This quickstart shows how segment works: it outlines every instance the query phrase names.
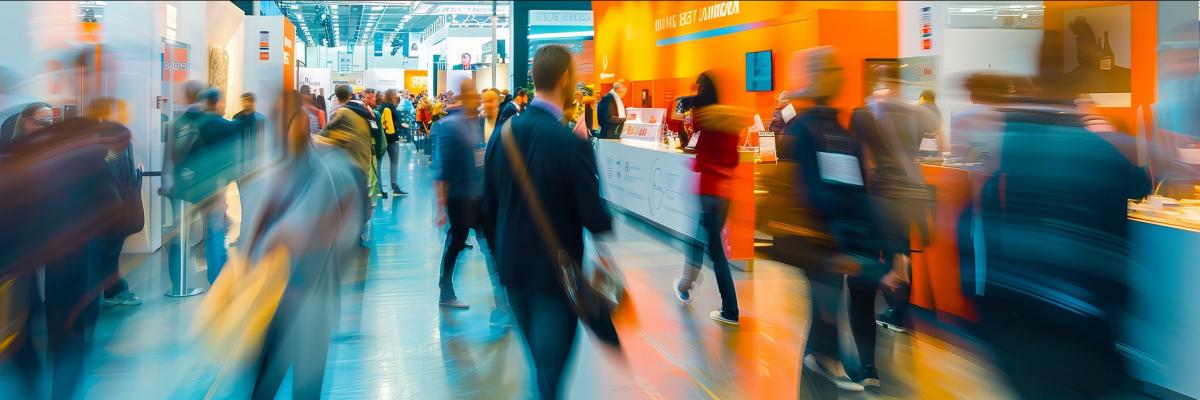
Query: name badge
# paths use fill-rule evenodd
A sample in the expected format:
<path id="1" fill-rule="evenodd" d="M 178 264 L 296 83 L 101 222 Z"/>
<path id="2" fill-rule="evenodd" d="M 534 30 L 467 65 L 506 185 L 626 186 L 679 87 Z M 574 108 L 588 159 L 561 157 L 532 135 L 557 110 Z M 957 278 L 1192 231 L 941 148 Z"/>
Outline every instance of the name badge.
<path id="1" fill-rule="evenodd" d="M 486 154 L 486 149 L 484 145 L 479 145 L 475 150 L 474 155 L 475 153 L 475 167 L 479 168 L 484 167 Z"/>

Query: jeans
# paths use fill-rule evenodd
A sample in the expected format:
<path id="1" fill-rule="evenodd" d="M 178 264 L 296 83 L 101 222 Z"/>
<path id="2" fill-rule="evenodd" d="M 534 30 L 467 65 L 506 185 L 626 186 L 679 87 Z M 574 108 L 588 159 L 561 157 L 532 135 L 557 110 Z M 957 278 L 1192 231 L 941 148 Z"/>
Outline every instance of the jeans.
<path id="1" fill-rule="evenodd" d="M 398 187 L 399 162 L 401 156 L 398 142 L 389 142 L 387 148 L 387 153 L 390 163 L 390 182 L 393 187 Z"/>
<path id="2" fill-rule="evenodd" d="M 226 205 L 222 194 L 218 194 L 216 198 L 201 206 L 194 207 L 189 213 L 201 213 L 204 225 L 203 238 L 205 245 L 205 255 L 207 263 L 207 277 L 210 284 L 215 281 L 227 259 L 227 251 L 225 245 L 225 241 L 227 226 L 225 219 Z M 180 265 L 182 248 L 184 244 L 180 244 L 181 223 L 180 218 L 190 218 L 190 216 L 180 216 L 180 201 L 172 201 L 172 229 L 174 233 L 169 240 L 168 247 L 168 273 L 171 280 L 172 288 L 179 288 L 181 281 L 180 276 L 181 270 Z"/>
<path id="3" fill-rule="evenodd" d="M 112 298 L 128 290 L 128 284 L 121 276 L 119 266 L 119 260 L 124 241 L 124 237 L 109 236 L 101 239 L 100 253 L 97 256 L 99 265 L 98 276 L 102 281 L 104 285 L 104 290 L 103 294 L 105 298 Z"/>
<path id="4" fill-rule="evenodd" d="M 445 248 L 442 260 L 442 267 L 439 281 L 440 297 L 441 301 L 457 299 L 453 288 L 453 277 L 459 255 L 466 247 L 466 240 L 471 230 L 475 229 L 477 237 L 483 237 L 480 221 L 481 200 L 477 199 L 449 198 L 446 204 L 446 212 L 449 225 L 445 241 Z"/>
<path id="5" fill-rule="evenodd" d="M 564 374 L 569 362 L 578 326 L 578 318 L 564 294 L 543 292 L 519 287 L 509 287 L 507 291 L 509 302 L 534 365 L 534 374 L 539 398 L 543 400 L 553 400 L 562 397 L 560 392 Z"/>
<path id="6" fill-rule="evenodd" d="M 703 254 L 706 246 L 710 258 L 712 262 L 714 274 L 722 302 L 722 317 L 737 321 L 739 314 L 735 287 L 732 277 L 729 264 L 725 254 L 722 233 L 730 209 L 730 200 L 710 195 L 700 195 L 699 199 L 701 208 L 701 218 L 697 237 L 707 239 L 694 241 L 686 254 L 685 265 L 681 281 L 681 289 L 686 291 L 691 289 L 698 278 L 703 261 Z"/>

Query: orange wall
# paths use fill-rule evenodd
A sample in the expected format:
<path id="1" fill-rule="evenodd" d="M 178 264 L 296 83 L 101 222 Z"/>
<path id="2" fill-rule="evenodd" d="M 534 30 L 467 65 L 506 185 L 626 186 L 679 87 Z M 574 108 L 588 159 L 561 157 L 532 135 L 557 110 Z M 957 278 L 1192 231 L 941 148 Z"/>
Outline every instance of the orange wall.
<path id="1" fill-rule="evenodd" d="M 1132 134 L 1137 132 L 1137 106 L 1148 106 L 1155 102 L 1157 67 L 1157 2 L 1149 1 L 1046 1 L 1045 27 L 1047 31 L 1053 30 L 1065 33 L 1064 18 L 1064 10 L 1072 9 L 1129 5 L 1131 9 L 1131 66 L 1132 78 L 1131 107 L 1099 108 L 1100 114 L 1116 121 L 1125 132 Z"/>
<path id="2" fill-rule="evenodd" d="M 595 51 L 598 87 L 603 89 L 619 78 L 633 83 L 625 104 L 640 104 L 641 88 L 651 88 L 655 107 L 667 107 L 667 93 L 679 96 L 695 93 L 691 84 L 702 71 L 718 70 L 718 92 L 722 102 L 754 107 L 767 123 L 779 92 L 785 88 L 787 60 L 792 52 L 823 44 L 837 45 L 842 55 L 841 61 L 847 72 L 845 93 L 834 104 L 847 109 L 861 102 L 856 94 L 861 88 L 861 64 L 864 57 L 895 57 L 897 53 L 896 2 L 767 2 L 741 1 L 736 15 L 655 32 L 656 19 L 718 3 L 710 1 L 650 2 L 594 1 Z M 745 53 L 772 49 L 774 60 L 774 92 L 745 92 Z M 736 33 L 658 47 L 657 40 L 710 29 L 766 20 L 769 26 Z"/>

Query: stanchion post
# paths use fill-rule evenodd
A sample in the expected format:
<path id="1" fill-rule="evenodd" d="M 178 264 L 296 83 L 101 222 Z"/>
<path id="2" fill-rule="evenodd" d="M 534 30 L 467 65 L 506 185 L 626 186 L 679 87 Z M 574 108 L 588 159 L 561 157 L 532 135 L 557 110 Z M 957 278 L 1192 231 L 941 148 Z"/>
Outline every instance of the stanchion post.
<path id="1" fill-rule="evenodd" d="M 188 297 L 197 295 L 206 292 L 201 288 L 188 288 L 188 264 L 190 249 L 188 243 L 190 231 L 190 225 L 191 219 L 189 213 L 189 204 L 183 200 L 175 199 L 179 205 L 179 213 L 174 217 L 178 218 L 178 230 L 177 234 L 180 248 L 178 264 L 179 272 L 178 270 L 179 281 L 177 285 L 173 285 L 165 294 L 168 297 Z"/>

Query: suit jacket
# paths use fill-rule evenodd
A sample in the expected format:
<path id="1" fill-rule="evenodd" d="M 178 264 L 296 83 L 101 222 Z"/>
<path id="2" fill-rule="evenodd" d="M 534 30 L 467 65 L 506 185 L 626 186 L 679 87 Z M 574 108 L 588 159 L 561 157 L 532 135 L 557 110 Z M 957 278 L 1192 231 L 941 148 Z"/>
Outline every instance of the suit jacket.
<path id="1" fill-rule="evenodd" d="M 619 137 L 626 119 L 619 116 L 615 100 L 616 94 L 611 92 L 603 96 L 599 104 L 597 110 L 600 118 L 599 122 L 600 128 L 600 138 L 610 139 Z"/>
<path id="2" fill-rule="evenodd" d="M 530 179 L 564 250 L 577 262 L 581 261 L 584 248 L 584 228 L 593 233 L 604 233 L 612 230 L 611 216 L 599 191 L 598 171 L 593 150 L 588 142 L 576 136 L 548 111 L 532 106 L 519 116 L 511 119 L 512 133 L 527 166 Z M 501 281 L 506 286 L 541 291 L 554 295 L 563 294 L 556 260 L 540 238 L 536 222 L 512 169 L 500 132 L 488 141 L 485 165 L 484 213 L 486 225 L 494 226 L 495 232 L 493 249 Z"/>

